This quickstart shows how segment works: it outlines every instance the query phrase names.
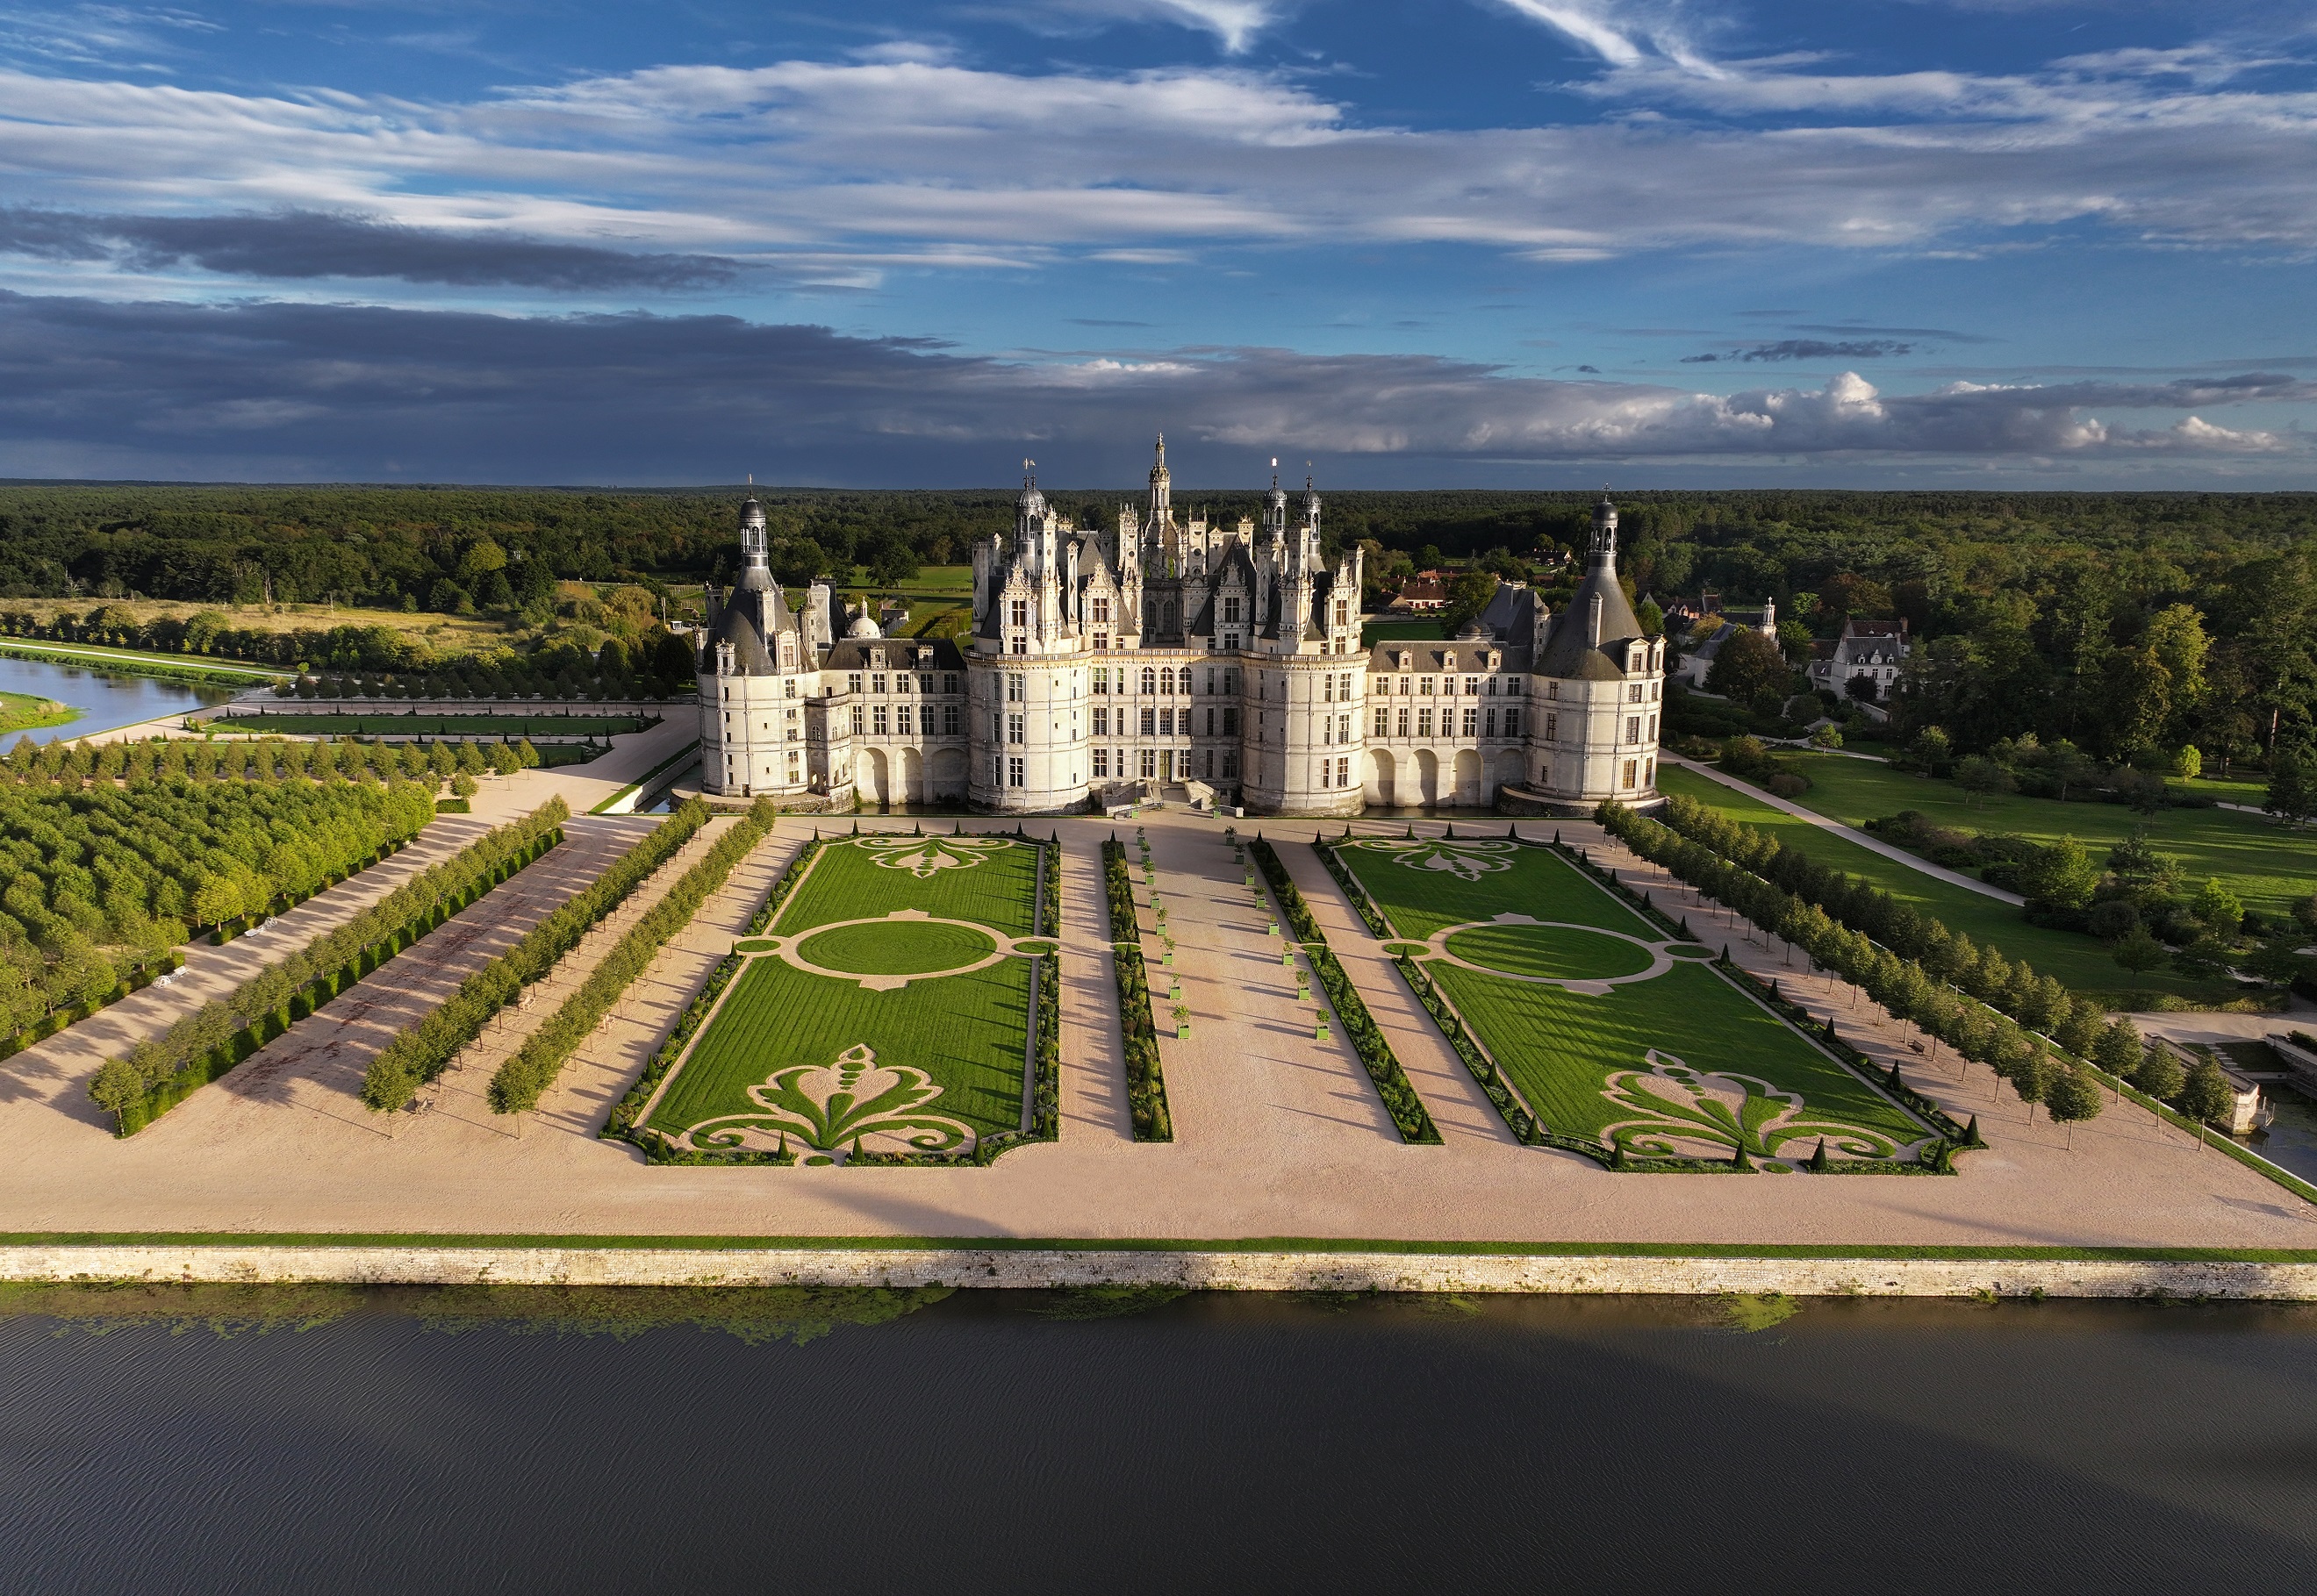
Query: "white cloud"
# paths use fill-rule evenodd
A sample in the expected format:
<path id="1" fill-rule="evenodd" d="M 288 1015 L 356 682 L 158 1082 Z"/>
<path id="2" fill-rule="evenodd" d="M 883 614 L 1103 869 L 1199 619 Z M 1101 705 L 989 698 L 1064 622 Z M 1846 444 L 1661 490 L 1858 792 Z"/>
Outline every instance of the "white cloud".
<path id="1" fill-rule="evenodd" d="M 2317 94 L 2227 86 L 2234 65 L 2208 50 L 2085 58 L 2030 76 L 1827 75 L 1774 62 L 1722 63 L 1713 76 L 1682 66 L 1653 35 L 1649 54 L 1602 76 L 1597 93 L 1750 119 L 1734 127 L 1663 120 L 1450 130 L 1366 126 L 1305 85 L 1244 69 L 995 73 L 910 52 L 876 60 L 667 67 L 517 89 L 447 105 L 326 92 L 264 96 L 0 72 L 0 157 L 17 204 L 118 213 L 292 210 L 357 213 L 410 227 L 513 232 L 563 243 L 764 258 L 909 255 L 1036 263 L 1058 250 L 1104 251 L 1128 262 L 1203 244 L 1465 243 L 1550 262 L 1688 246 L 1915 250 L 1986 246 L 1990 233 L 2089 221 L 2126 240 L 2317 249 Z"/>

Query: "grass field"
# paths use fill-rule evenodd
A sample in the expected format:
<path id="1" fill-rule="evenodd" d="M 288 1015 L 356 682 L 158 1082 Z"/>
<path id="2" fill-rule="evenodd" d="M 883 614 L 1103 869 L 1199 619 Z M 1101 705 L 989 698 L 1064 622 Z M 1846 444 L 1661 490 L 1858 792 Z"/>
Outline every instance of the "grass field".
<path id="1" fill-rule="evenodd" d="M 852 982 L 810 975 L 769 956 L 752 958 L 656 1108 L 649 1124 L 672 1136 L 720 1116 L 748 1114 L 757 1106 L 747 1092 L 786 1069 L 823 1069 L 859 1044 L 873 1048 L 877 1066 L 919 1069 L 942 1091 L 924 1107 L 979 1134 L 1019 1128 L 1029 993 L 1029 960 L 1009 959 L 971 975 L 915 982 L 897 990 L 872 993 Z M 879 1128 L 864 1120 L 850 1128 L 832 1092 L 822 1099 L 828 1132 L 823 1145 L 849 1146 L 848 1129 L 875 1137 Z M 815 1139 L 805 1128 L 785 1125 L 792 1147 Z M 819 1083 L 804 1081 L 805 1096 Z"/>
<path id="2" fill-rule="evenodd" d="M 56 700 L 34 695 L 0 691 L 0 734 L 66 726 L 80 717 L 81 711 Z"/>
<path id="3" fill-rule="evenodd" d="M 2131 1003 L 2133 978 L 2114 963 L 2103 943 L 2087 934 L 2031 925 L 2016 907 L 1895 861 L 1686 769 L 1661 763 L 1658 776 L 1660 791 L 1689 797 L 1743 823 L 1759 827 L 1812 860 L 1865 880 L 1982 945 L 1995 945 L 2009 960 L 2025 960 L 2070 988 L 2116 1007 Z M 2232 987 L 2191 981 L 2166 969 L 2141 978 L 2140 994 L 2162 993 L 2209 1006 L 2234 994 Z M 1831 760 L 1810 767 L 1815 772 Z"/>
<path id="4" fill-rule="evenodd" d="M 765 937 L 751 941 L 747 965 L 663 1093 L 647 1123 L 698 1148 L 789 1146 L 822 1155 L 846 1151 L 858 1137 L 870 1151 L 953 1152 L 990 1133 L 1021 1128 L 1031 995 L 1029 958 L 1010 956 L 981 969 L 963 970 L 996 951 L 998 939 L 1033 933 L 1039 847 L 1015 838 L 937 835 L 843 837 L 826 843 Z M 817 975 L 767 950 L 786 942 L 804 963 L 846 975 Z"/>
<path id="5" fill-rule="evenodd" d="M 295 736 L 477 736 L 582 737 L 627 734 L 645 729 L 645 721 L 640 716 L 539 715 L 433 715 L 270 713 L 262 715 L 219 717 L 202 723 L 216 729 Z"/>
<path id="6" fill-rule="evenodd" d="M 785 937 L 831 922 L 881 917 L 898 909 L 917 909 L 934 918 L 975 922 L 1013 937 L 1033 934 L 1038 851 L 1035 844 L 1001 836 L 866 836 L 833 841 L 824 849 L 770 931 Z"/>
<path id="7" fill-rule="evenodd" d="M 2156 849 L 2178 859 L 2192 886 L 2214 878 L 2262 914 L 2286 914 L 2293 901 L 2317 891 L 2317 834 L 2285 827 L 2263 817 L 2215 808 L 2169 808 L 2144 816 L 2121 805 L 2062 801 L 2011 795 L 1978 798 L 1951 781 L 1902 772 L 1873 762 L 1821 755 L 1799 755 L 1794 761 L 1814 785 L 1795 802 L 1852 826 L 1910 807 L 1942 825 L 1982 832 L 2010 834 L 2046 844 L 2071 834 L 2098 857 L 2143 826 Z"/>
<path id="8" fill-rule="evenodd" d="M 1928 1129 L 1696 958 L 1680 958 L 1656 977 L 1625 982 L 1596 995 L 1469 969 L 1434 958 L 1420 961 L 1535 1110 L 1555 1131 L 1598 1138 L 1643 1155 L 1744 1146 L 1752 1155 L 1805 1157 L 1824 1135 L 1831 1155 L 1892 1157 L 1928 1137 Z M 1594 927 L 1662 945 L 1662 934 L 1561 859 L 1540 847 L 1481 841 L 1342 848 L 1341 856 L 1402 933 L 1428 938 L 1446 927 L 1514 912 L 1558 925 Z M 1447 944 L 1456 956 L 1511 972 L 1573 979 L 1631 976 L 1652 961 L 1631 942 L 1583 932 L 1488 924 L 1454 934 Z"/>

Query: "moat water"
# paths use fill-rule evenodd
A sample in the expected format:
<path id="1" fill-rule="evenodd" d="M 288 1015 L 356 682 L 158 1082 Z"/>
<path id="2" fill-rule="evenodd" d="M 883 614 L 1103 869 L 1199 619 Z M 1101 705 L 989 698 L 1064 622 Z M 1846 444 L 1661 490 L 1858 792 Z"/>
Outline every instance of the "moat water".
<path id="1" fill-rule="evenodd" d="M 0 1319 L 0 1589 L 31 1592 L 1218 1591 L 2287 1590 L 2317 1576 L 2317 1308 L 2235 1306 L 1119 1296 L 1105 1294 L 43 1288 L 11 1293 Z"/>
<path id="2" fill-rule="evenodd" d="M 139 676 L 116 674 L 39 661 L 0 656 L 0 690 L 54 700 L 81 710 L 79 717 L 67 725 L 20 734 L 0 735 L 0 745 L 13 747 L 22 736 L 43 744 L 59 738 L 68 740 L 228 701 L 234 694 L 224 689 Z"/>

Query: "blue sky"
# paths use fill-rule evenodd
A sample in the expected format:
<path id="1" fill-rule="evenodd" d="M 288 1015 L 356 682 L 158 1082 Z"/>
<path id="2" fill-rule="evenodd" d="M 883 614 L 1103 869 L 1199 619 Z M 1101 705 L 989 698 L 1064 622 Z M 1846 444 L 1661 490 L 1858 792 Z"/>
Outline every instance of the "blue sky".
<path id="1" fill-rule="evenodd" d="M 1624 4 L 1618 0 L 1042 0 L 831 6 L 430 3 L 35 4 L 0 3 L 0 475 L 600 483 L 989 484 L 1027 453 L 1064 486 L 1131 481 L 1161 426 L 1186 484 L 1258 481 L 1274 456 L 1337 485 L 2317 487 L 2317 19 L 2271 0 L 1849 0 L 1849 4 Z"/>

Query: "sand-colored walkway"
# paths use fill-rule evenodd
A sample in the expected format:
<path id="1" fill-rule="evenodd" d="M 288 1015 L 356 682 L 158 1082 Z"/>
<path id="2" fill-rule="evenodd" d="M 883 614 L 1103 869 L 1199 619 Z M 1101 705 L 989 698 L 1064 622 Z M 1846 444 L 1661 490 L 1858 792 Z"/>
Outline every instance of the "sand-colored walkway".
<path id="1" fill-rule="evenodd" d="M 1838 1007 L 1847 1035 L 1983 1124 L 1994 1146 L 1954 1179 L 1615 1175 L 1575 1156 L 1516 1146 L 1309 851 L 1311 823 L 1259 823 L 1273 838 L 1441 1128 L 1445 1146 L 1402 1146 L 1343 1039 L 1313 1040 L 1311 1001 L 1302 1002 L 1213 819 L 1170 813 L 1147 818 L 1176 935 L 1193 1037 L 1160 1044 L 1178 1138 L 1170 1145 L 1135 1145 L 1127 1128 L 1098 866 L 1108 820 L 1061 819 L 1065 905 L 1062 1140 L 1011 1152 L 989 1170 L 650 1167 L 631 1148 L 595 1138 L 604 1115 L 814 822 L 784 821 L 585 1049 L 519 1137 L 474 1111 L 464 1068 L 434 1113 L 406 1116 L 388 1137 L 351 1101 L 350 1083 L 310 1069 L 292 1091 L 254 1093 L 223 1082 L 125 1144 L 67 1106 L 74 1085 L 0 1102 L 0 1131 L 13 1155 L 0 1172 L 0 1227 L 10 1231 L 183 1230 L 530 1234 L 1034 1235 L 1172 1237 L 1353 1236 L 1416 1240 L 1898 1243 L 2317 1246 L 2317 1210 L 2135 1110 L 2116 1110 L 2069 1133 L 2026 1111 L 1984 1069 L 1920 1058 L 1830 982 L 1784 968 L 1785 950 L 1730 937 L 1738 952 L 1811 1003 Z"/>

